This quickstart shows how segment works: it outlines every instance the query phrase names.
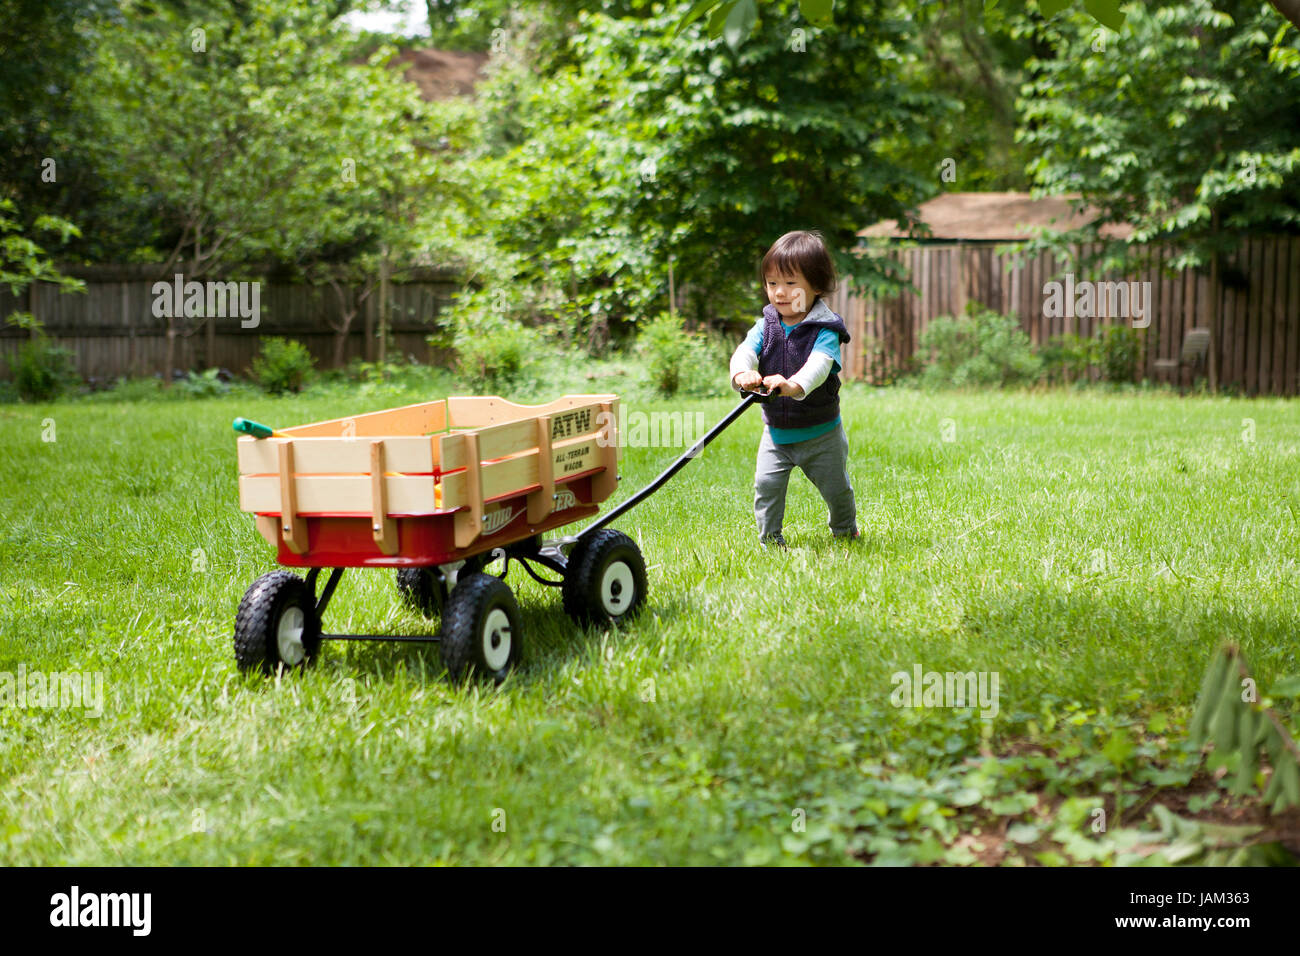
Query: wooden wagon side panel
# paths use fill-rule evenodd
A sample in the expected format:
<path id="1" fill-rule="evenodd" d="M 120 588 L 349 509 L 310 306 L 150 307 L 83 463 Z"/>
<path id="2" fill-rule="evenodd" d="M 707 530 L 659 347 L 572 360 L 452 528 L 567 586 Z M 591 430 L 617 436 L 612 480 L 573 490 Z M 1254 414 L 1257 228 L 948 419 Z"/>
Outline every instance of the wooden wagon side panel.
<path id="1" fill-rule="evenodd" d="M 372 476 L 368 474 L 354 475 L 311 475 L 298 472 L 291 482 L 298 514 L 360 516 L 370 516 L 372 512 Z M 384 479 L 389 515 L 432 515 L 436 509 L 434 476 L 404 476 L 386 475 Z M 239 481 L 241 510 L 266 514 L 281 514 L 281 479 L 279 475 L 241 476 Z"/>
<path id="2" fill-rule="evenodd" d="M 544 405 L 521 405 L 495 396 L 477 397 L 450 397 L 446 400 L 450 427 L 454 429 L 477 429 L 547 415 L 584 406 L 617 403 L 617 396 L 610 394 L 591 394 L 587 395 L 568 395 Z"/>
<path id="3" fill-rule="evenodd" d="M 437 468 L 436 443 L 424 436 L 410 437 L 387 437 L 382 439 L 296 438 L 290 440 L 294 448 L 296 472 L 300 474 L 311 473 L 369 474 L 371 470 L 370 441 L 379 440 L 384 444 L 385 471 L 409 474 L 432 474 Z M 278 472 L 277 446 L 287 443 L 284 439 L 257 439 L 246 437 L 237 442 L 238 465 L 241 475 L 264 475 Z"/>
<path id="4" fill-rule="evenodd" d="M 442 517 L 454 531 L 454 546 L 460 550 L 497 531 L 485 518 L 489 506 L 505 499 L 526 496 L 529 524 L 550 524 L 552 512 L 573 507 L 571 491 L 560 505 L 558 487 L 582 477 L 587 507 L 606 499 L 617 489 L 619 449 L 616 395 L 570 395 L 541 406 L 520 405 L 497 398 L 456 398 L 285 429 L 276 438 L 243 438 L 238 442 L 240 508 L 258 514 L 258 529 L 268 541 L 298 557 L 310 553 L 307 518 L 366 518 L 380 555 L 399 556 L 399 519 Z"/>
<path id="5" fill-rule="evenodd" d="M 294 438 L 316 437 L 339 438 L 355 438 L 427 435 L 432 432 L 443 432 L 448 426 L 448 403 L 445 399 L 432 402 L 422 403 L 282 429 L 281 434 Z"/>

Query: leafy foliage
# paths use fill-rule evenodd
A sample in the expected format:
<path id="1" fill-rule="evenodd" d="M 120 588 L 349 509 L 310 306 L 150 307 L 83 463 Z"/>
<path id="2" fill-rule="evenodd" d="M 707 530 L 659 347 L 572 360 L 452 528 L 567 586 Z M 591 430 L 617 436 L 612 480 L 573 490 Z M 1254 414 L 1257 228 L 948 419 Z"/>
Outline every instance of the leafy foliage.
<path id="1" fill-rule="evenodd" d="M 1235 765 L 1236 774 L 1233 792 L 1241 796 L 1253 792 L 1263 779 L 1259 759 L 1262 750 L 1269 757 L 1271 773 L 1263 790 L 1263 800 L 1276 814 L 1300 804 L 1300 749 L 1276 714 L 1258 700 L 1254 679 L 1250 676 L 1241 650 L 1230 642 L 1216 653 L 1206 671 L 1197 706 L 1188 729 L 1189 738 L 1197 745 L 1210 744 L 1221 760 L 1231 760 Z M 1300 696 L 1300 675 L 1282 681 L 1276 689 L 1280 696 Z"/>
<path id="2" fill-rule="evenodd" d="M 526 39 L 532 22 L 519 20 L 488 80 L 479 88 L 482 143 L 465 157 L 464 179 L 482 184 L 479 196 L 452 222 L 479 285 L 462 302 L 473 309 L 489 304 L 518 319 L 559 321 L 570 341 L 596 352 L 626 323 L 662 310 L 670 261 L 693 323 L 721 323 L 751 314 L 755 297 L 755 265 L 763 250 L 784 231 L 817 225 L 831 241 L 843 273 L 867 287 L 885 282 L 878 261 L 850 255 L 862 224 L 889 217 L 905 219 L 931 179 L 902 167 L 887 154 L 888 145 L 925 138 L 918 116 L 939 99 L 896 78 L 893 67 L 913 48 L 912 28 L 876 5 L 847 11 L 834 30 L 808 29 L 791 2 L 763 23 L 739 55 L 695 25 L 671 39 L 672 12 L 622 19 L 582 11 L 566 57 L 549 72 L 533 61 Z"/>
<path id="3" fill-rule="evenodd" d="M 54 343 L 40 326 L 31 328 L 31 337 L 20 345 L 16 353 L 9 361 L 10 371 L 19 397 L 27 401 L 37 402 L 48 401 L 58 397 L 79 383 L 80 379 L 75 370 L 73 352 Z"/>
<path id="4" fill-rule="evenodd" d="M 251 362 L 251 374 L 256 383 L 270 394 L 296 393 L 301 390 L 310 378 L 313 370 L 314 360 L 305 346 L 299 342 L 278 337 L 270 337 L 262 340 L 260 352 Z"/>
<path id="5" fill-rule="evenodd" d="M 707 13 L 710 36 L 725 36 L 728 44 L 735 48 L 745 41 L 759 16 L 758 0 L 698 0 L 681 17 L 676 28 L 676 33 Z M 1097 21 L 1113 30 L 1119 30 L 1125 23 L 1125 14 L 1120 8 L 1122 0 L 1038 0 L 1037 5 L 1044 16 L 1048 17 L 1072 7 L 1081 8 Z M 835 0 L 800 0 L 800 12 L 809 22 L 824 26 L 832 25 L 835 17 Z M 1023 9 L 1027 4 L 1022 0 L 1013 0 L 1001 5 L 995 0 L 981 3 L 985 16 L 996 16 L 999 7 Z"/>
<path id="6" fill-rule="evenodd" d="M 1179 253 L 1168 262 L 1171 269 L 1200 265 L 1236 242 L 1240 231 L 1300 229 L 1300 127 L 1290 120 L 1300 109 L 1300 32 L 1290 28 L 1276 10 L 1253 0 L 1191 0 L 1157 8 L 1131 3 L 1123 35 L 1099 34 L 1081 14 L 1023 26 L 1054 53 L 1030 61 L 1031 79 L 1020 102 L 1021 137 L 1037 157 L 1030 167 L 1036 189 L 1046 194 L 1078 193 L 1079 203 L 1100 210 L 1094 222 L 1078 230 L 1054 232 L 1036 245 L 1064 248 L 1071 242 L 1106 240 L 1102 268 L 1123 268 L 1126 243 L 1173 242 Z M 1102 228 L 1111 223 L 1132 227 L 1130 240 L 1113 239 Z"/>
<path id="7" fill-rule="evenodd" d="M 644 326 L 637 340 L 637 350 L 645 361 L 647 376 L 652 387 L 659 396 L 670 397 L 682 393 L 695 395 L 716 393 L 720 370 L 720 349 L 705 333 L 685 331 L 681 314 L 660 313 Z"/>
<path id="8" fill-rule="evenodd" d="M 454 340 L 459 372 L 475 387 L 492 388 L 512 383 L 535 361 L 543 339 L 537 331 L 492 311 L 461 312 L 455 327 Z"/>
<path id="9" fill-rule="evenodd" d="M 74 356 L 69 350 L 55 344 L 48 336 L 39 318 L 27 312 L 15 312 L 5 317 L 6 323 L 28 330 L 29 336 L 9 362 L 14 387 L 21 398 L 30 401 L 45 401 L 55 398 L 80 381 L 73 363 Z M 9 199 L 0 198 L 0 282 L 14 295 L 19 295 L 37 282 L 51 283 L 64 291 L 84 291 L 84 282 L 60 274 L 43 247 L 23 233 L 18 206 Z M 57 217 L 39 214 L 34 221 L 33 230 L 58 233 L 62 241 L 79 234 L 76 226 Z"/>
<path id="10" fill-rule="evenodd" d="M 1100 368 L 1101 377 L 1107 382 L 1116 383 L 1132 382 L 1136 374 L 1141 351 L 1142 333 L 1126 325 L 1115 324 L 1101 327 L 1098 331 L 1096 343 L 1096 360 Z"/>
<path id="11" fill-rule="evenodd" d="M 28 236 L 22 226 L 18 206 L 11 200 L 0 198 L 0 284 L 6 285 L 12 295 L 20 295 L 36 281 L 56 284 L 63 291 L 84 291 L 84 282 L 62 275 L 53 263 L 45 249 Z M 76 226 L 60 217 L 38 214 L 30 231 L 58 233 L 61 242 L 81 234 Z M 16 323 L 28 328 L 32 320 L 28 317 Z"/>
<path id="12" fill-rule="evenodd" d="M 1039 355 L 1043 362 L 1044 377 L 1050 383 L 1057 384 L 1072 381 L 1077 382 L 1086 378 L 1090 367 L 1096 362 L 1097 342 L 1096 337 L 1084 337 L 1071 333 L 1052 337 L 1039 350 Z"/>
<path id="13" fill-rule="evenodd" d="M 926 386 L 1003 386 L 1033 383 L 1042 372 L 1042 361 L 1034 352 L 1029 339 L 1014 316 L 995 313 L 975 303 L 969 303 L 965 318 L 940 317 L 932 321 L 920 336 L 917 357 L 924 365 L 920 381 Z"/>
<path id="14" fill-rule="evenodd" d="M 222 396 L 230 392 L 230 385 L 219 378 L 220 370 L 216 368 L 209 368 L 200 373 L 192 371 L 188 372 L 185 378 L 176 384 L 176 389 L 181 395 L 191 398 L 205 398 Z"/>

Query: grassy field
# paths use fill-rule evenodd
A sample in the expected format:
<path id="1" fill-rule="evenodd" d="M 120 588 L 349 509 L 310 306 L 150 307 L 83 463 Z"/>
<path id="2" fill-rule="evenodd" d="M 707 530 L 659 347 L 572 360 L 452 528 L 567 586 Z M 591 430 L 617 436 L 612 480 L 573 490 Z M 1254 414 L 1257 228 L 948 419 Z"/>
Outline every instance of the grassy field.
<path id="1" fill-rule="evenodd" d="M 1281 859 L 1257 806 L 1229 801 L 1182 737 L 1209 655 L 1225 637 L 1241 642 L 1262 689 L 1297 671 L 1300 422 L 1294 404 L 1134 393 L 938 394 L 848 387 L 843 400 L 862 541 L 831 542 L 821 501 L 802 475 L 791 480 L 784 555 L 756 548 L 751 487 L 760 416 L 752 410 L 671 483 L 617 524 L 640 543 L 649 567 L 650 603 L 638 622 L 621 633 L 579 632 L 562 613 L 558 594 L 513 571 L 525 629 L 524 665 L 500 688 L 449 685 L 434 648 L 327 644 L 315 669 L 277 681 L 239 675 L 230 636 L 243 590 L 275 562 L 237 501 L 233 416 L 290 424 L 440 397 L 423 394 L 0 406 L 0 672 L 101 672 L 104 709 L 0 707 L 0 862 L 7 864 L 919 863 L 1062 864 L 1225 860 L 1218 848 L 1260 843 Z M 326 616 L 327 630 L 414 632 L 430 626 L 399 603 L 391 571 L 347 572 Z M 894 673 L 996 672 L 999 712 L 988 720 L 971 708 L 893 706 Z M 676 449 L 627 448 L 621 499 L 653 477 Z M 1207 822 L 1198 853 L 1168 854 L 1176 833 L 1164 808 Z M 734 402 L 629 403 L 632 411 L 703 410 L 711 424 Z M 511 396 L 540 402 L 560 391 Z"/>

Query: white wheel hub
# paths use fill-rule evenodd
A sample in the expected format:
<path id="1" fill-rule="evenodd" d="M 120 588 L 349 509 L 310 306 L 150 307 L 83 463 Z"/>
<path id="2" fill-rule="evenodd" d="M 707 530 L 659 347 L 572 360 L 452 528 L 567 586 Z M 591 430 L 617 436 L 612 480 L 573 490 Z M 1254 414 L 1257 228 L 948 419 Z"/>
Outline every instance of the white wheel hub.
<path id="1" fill-rule="evenodd" d="M 281 613 L 277 628 L 277 645 L 280 659 L 288 666 L 296 666 L 305 659 L 306 651 L 303 641 L 303 636 L 305 629 L 305 615 L 300 607 L 290 606 Z"/>
<path id="2" fill-rule="evenodd" d="M 635 596 L 635 580 L 631 569 L 624 561 L 613 561 L 605 568 L 600 585 L 600 599 L 604 611 L 612 617 L 621 616 L 631 605 Z"/>
<path id="3" fill-rule="evenodd" d="M 496 607 L 489 612 L 484 623 L 482 635 L 482 647 L 484 661 L 490 671 L 496 672 L 504 668 L 509 660 L 511 648 L 511 629 L 509 617 L 503 608 Z"/>

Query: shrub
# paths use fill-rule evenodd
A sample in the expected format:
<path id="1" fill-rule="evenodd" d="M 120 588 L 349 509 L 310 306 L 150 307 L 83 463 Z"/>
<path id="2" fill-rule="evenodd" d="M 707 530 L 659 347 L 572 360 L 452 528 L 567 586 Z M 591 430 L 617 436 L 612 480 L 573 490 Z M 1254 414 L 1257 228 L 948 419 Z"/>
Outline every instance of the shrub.
<path id="1" fill-rule="evenodd" d="M 75 370 L 72 351 L 55 344 L 39 325 L 32 325 L 30 338 L 21 345 L 9 362 L 15 388 L 20 398 L 26 401 L 39 402 L 52 400 L 80 383 L 80 379 Z"/>
<path id="2" fill-rule="evenodd" d="M 219 379 L 219 368 L 210 368 L 201 373 L 188 372 L 185 378 L 175 383 L 174 387 L 183 397 L 192 398 L 203 398 L 223 396 L 230 391 L 230 386 Z"/>
<path id="3" fill-rule="evenodd" d="M 298 342 L 277 337 L 262 340 L 260 354 L 253 359 L 251 369 L 253 380 L 269 394 L 298 393 L 313 373 L 314 360 L 305 346 Z"/>
<path id="4" fill-rule="evenodd" d="M 1136 373 L 1140 348 L 1139 336 L 1137 331 L 1126 325 L 1110 325 L 1101 329 L 1097 345 L 1098 361 L 1102 377 L 1106 382 L 1117 383 L 1132 382 Z"/>
<path id="5" fill-rule="evenodd" d="M 1050 382 L 1081 381 L 1087 380 L 1090 366 L 1096 363 L 1097 339 L 1085 338 L 1072 333 L 1053 337 L 1040 349 L 1039 355 L 1043 362 L 1045 376 Z"/>
<path id="6" fill-rule="evenodd" d="M 638 350 L 646 362 L 650 382 L 657 392 L 666 396 L 676 395 L 682 384 L 682 373 L 692 351 L 692 337 L 684 331 L 682 317 L 661 313 L 651 320 L 644 328 L 638 338 L 637 345 Z"/>
<path id="7" fill-rule="evenodd" d="M 971 302 L 964 318 L 941 317 L 934 320 L 921 336 L 916 357 L 925 366 L 921 376 L 922 383 L 931 387 L 1002 386 L 1034 382 L 1042 373 L 1042 360 L 1034 353 L 1029 339 L 1013 316 L 1001 315 Z"/>
<path id="8" fill-rule="evenodd" d="M 699 333 L 685 332 L 682 316 L 660 313 L 643 327 L 637 339 L 636 349 L 646 364 L 648 383 L 659 395 L 670 396 L 678 394 L 705 395 L 722 393 L 726 382 L 726 357 L 728 346 L 719 339 Z"/>
<path id="9" fill-rule="evenodd" d="M 104 400 L 133 402 L 158 400 L 166 397 L 163 388 L 163 384 L 160 378 L 153 377 L 147 378 L 123 378 L 119 377 L 112 388 L 102 393 Z"/>
<path id="10" fill-rule="evenodd" d="M 496 313 L 487 311 L 472 311 L 459 315 L 453 335 L 458 371 L 474 387 L 493 388 L 515 382 L 533 362 L 543 337 L 536 331 Z"/>

